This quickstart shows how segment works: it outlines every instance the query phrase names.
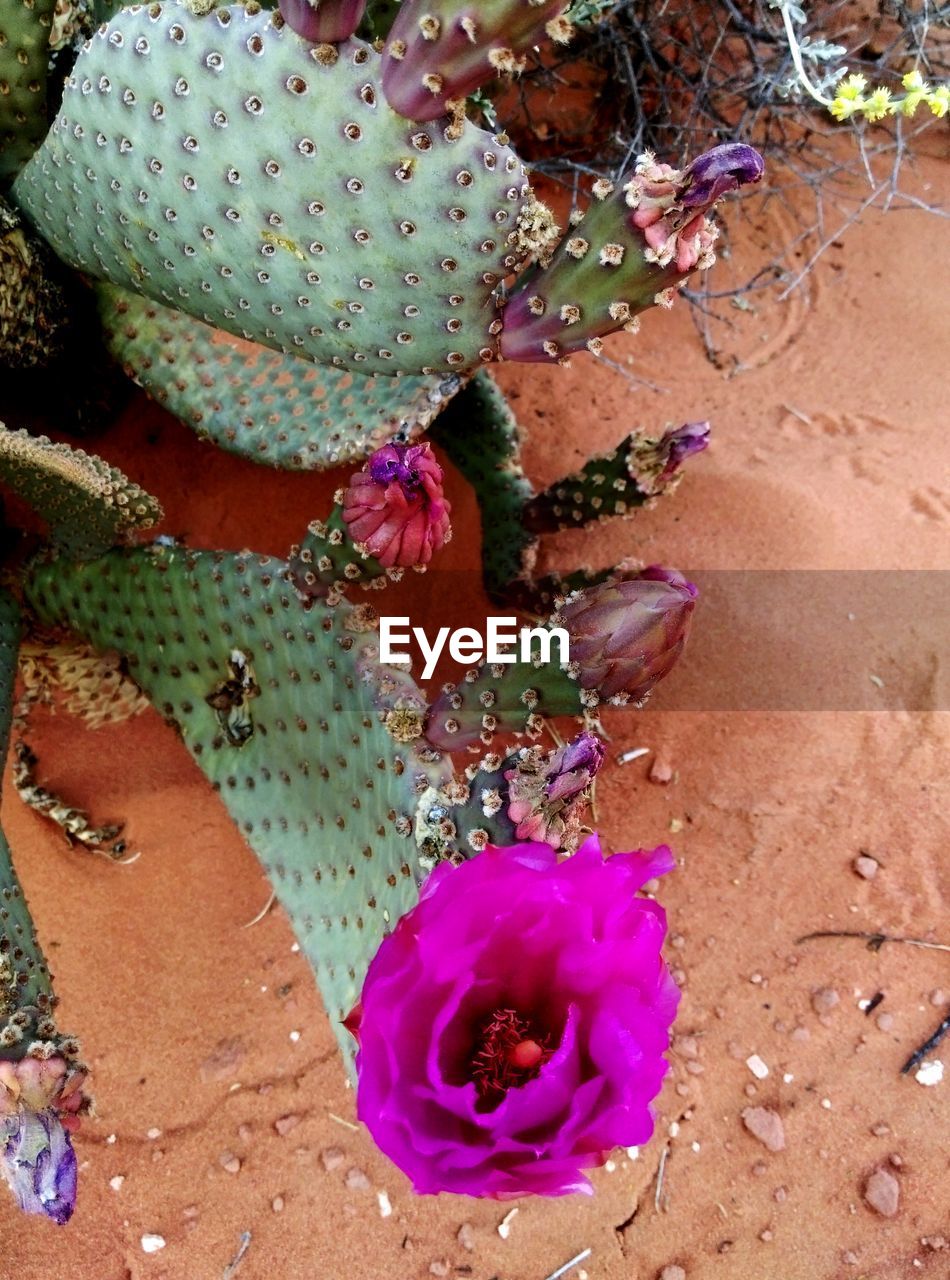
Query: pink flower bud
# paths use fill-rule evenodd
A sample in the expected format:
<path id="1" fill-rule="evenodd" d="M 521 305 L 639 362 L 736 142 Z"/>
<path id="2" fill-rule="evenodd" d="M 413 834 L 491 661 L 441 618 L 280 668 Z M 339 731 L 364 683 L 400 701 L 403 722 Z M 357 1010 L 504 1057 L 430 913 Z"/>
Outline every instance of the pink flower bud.
<path id="1" fill-rule="evenodd" d="M 428 444 L 412 445 L 392 444 L 377 450 L 361 471 L 352 476 L 343 499 L 342 517 L 351 539 L 362 554 L 375 557 L 384 567 L 424 566 L 451 536 L 449 517 L 450 506 L 443 496 L 442 483 L 443 473 Z"/>

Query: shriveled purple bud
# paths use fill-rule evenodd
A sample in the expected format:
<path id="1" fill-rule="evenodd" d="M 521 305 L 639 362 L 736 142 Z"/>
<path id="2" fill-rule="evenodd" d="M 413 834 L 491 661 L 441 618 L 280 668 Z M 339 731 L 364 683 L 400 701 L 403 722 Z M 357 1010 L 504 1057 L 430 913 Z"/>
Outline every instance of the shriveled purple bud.
<path id="1" fill-rule="evenodd" d="M 56 1112 L 51 1109 L 38 1113 L 24 1108 L 0 1120 L 0 1171 L 9 1185 L 21 1209 L 27 1213 L 44 1215 L 59 1225 L 64 1225 L 71 1217 L 75 1206 L 77 1185 L 77 1162 L 69 1134 Z"/>
<path id="2" fill-rule="evenodd" d="M 444 497 L 442 486 L 443 472 L 427 443 L 419 445 L 386 445 L 372 455 L 363 469 L 352 476 L 343 498 L 342 518 L 352 541 L 363 554 L 374 557 L 385 567 L 424 566 L 450 537 L 450 505 Z"/>
<path id="3" fill-rule="evenodd" d="M 589 797 L 589 788 L 605 757 L 604 744 L 594 733 L 585 732 L 552 752 L 545 752 L 539 747 L 524 748 L 513 757 L 513 767 L 504 772 L 507 794 L 507 816 L 514 825 L 516 838 L 546 843 L 553 848 L 571 850 L 580 842 L 582 829 L 580 817 Z"/>
<path id="4" fill-rule="evenodd" d="M 758 182 L 764 174 L 764 162 L 759 152 L 749 145 L 740 143 L 727 143 L 714 147 L 691 162 L 682 174 L 683 189 L 679 198 L 682 205 L 687 208 L 708 207 L 727 194 L 741 186 Z"/>
<path id="5" fill-rule="evenodd" d="M 666 430 L 660 437 L 640 436 L 633 442 L 627 457 L 627 466 L 630 474 L 643 494 L 654 496 L 672 488 L 673 482 L 678 480 L 681 467 L 688 458 L 705 450 L 709 445 L 710 427 L 709 421 L 701 421 Z"/>
<path id="6" fill-rule="evenodd" d="M 313 43 L 338 43 L 347 39 L 354 33 L 361 22 L 366 5 L 366 0 L 279 0 L 280 13 L 287 25 L 300 36 Z"/>
<path id="7" fill-rule="evenodd" d="M 551 622 L 569 632 L 571 662 L 582 688 L 596 689 L 602 698 L 619 702 L 641 701 L 674 666 L 685 646 L 698 592 L 678 571 L 652 566 L 638 573 L 618 576 L 574 594 L 562 604 Z"/>

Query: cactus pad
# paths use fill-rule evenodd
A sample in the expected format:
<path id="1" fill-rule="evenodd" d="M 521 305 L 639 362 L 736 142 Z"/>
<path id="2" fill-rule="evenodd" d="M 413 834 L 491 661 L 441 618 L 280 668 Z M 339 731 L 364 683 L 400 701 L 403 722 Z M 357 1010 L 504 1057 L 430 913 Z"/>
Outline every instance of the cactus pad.
<path id="1" fill-rule="evenodd" d="M 352 1048 L 340 1021 L 356 1001 L 367 966 L 382 936 L 415 901 L 420 868 L 414 833 L 423 796 L 449 779 L 449 768 L 421 739 L 423 701 L 408 676 L 376 662 L 375 632 L 363 609 L 300 602 L 283 562 L 247 554 L 195 553 L 157 547 L 108 556 L 88 565 L 38 567 L 28 584 L 28 599 L 44 623 L 69 626 L 99 649 L 117 649 L 157 709 L 180 729 L 184 741 L 264 865 L 311 962 L 341 1046 Z"/>
<path id="2" fill-rule="evenodd" d="M 412 434 L 423 429 L 460 385 L 456 375 L 419 377 L 369 377 L 328 366 L 321 369 L 295 355 L 285 355 L 213 328 L 185 314 L 108 284 L 97 289 L 108 350 L 139 385 L 201 436 L 224 449 L 263 464 L 294 470 L 320 469 L 362 459 L 399 430 Z"/>
<path id="3" fill-rule="evenodd" d="M 16 183 L 15 198 L 60 256 L 80 271 L 126 286 L 248 340 L 363 373 L 458 373 L 494 356 L 500 324 L 490 303 L 497 282 L 521 262 L 516 223 L 529 196 L 521 163 L 509 147 L 466 122 L 448 130 L 406 122 L 377 95 L 380 56 L 357 39 L 335 46 L 310 46 L 274 15 L 256 7 L 220 7 L 200 18 L 185 4 L 154 4 L 123 10 L 95 35 L 76 60 L 54 128 Z"/>
<path id="4" fill-rule="evenodd" d="M 39 145 L 47 131 L 47 74 L 55 0 L 0 0 L 0 186 L 13 178 Z"/>
<path id="5" fill-rule="evenodd" d="M 48 523 L 52 547 L 68 556 L 82 559 L 95 557 L 120 542 L 128 541 L 137 530 L 149 529 L 163 516 L 160 506 L 150 495 L 100 458 L 24 431 L 10 431 L 0 422 L 0 481 L 9 486 Z"/>

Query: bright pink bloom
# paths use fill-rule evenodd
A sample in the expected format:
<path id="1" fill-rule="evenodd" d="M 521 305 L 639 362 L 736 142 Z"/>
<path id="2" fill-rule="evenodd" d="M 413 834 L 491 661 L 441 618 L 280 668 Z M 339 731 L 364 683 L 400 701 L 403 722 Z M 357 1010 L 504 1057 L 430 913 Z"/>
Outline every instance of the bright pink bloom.
<path id="1" fill-rule="evenodd" d="M 562 863 L 547 845 L 525 844 L 489 849 L 458 867 L 442 863 L 424 883 L 419 903 L 401 919 L 372 960 L 359 1004 L 346 1021 L 359 1041 L 357 1112 L 382 1150 L 410 1177 L 417 1193 L 451 1192 L 496 1198 L 592 1191 L 582 1170 L 601 1165 L 612 1147 L 645 1143 L 654 1130 L 650 1106 L 666 1072 L 665 1052 L 679 995 L 659 952 L 667 929 L 662 907 L 636 893 L 645 882 L 674 866 L 669 848 L 602 856 L 596 835 Z"/>
<path id="2" fill-rule="evenodd" d="M 409 567 L 425 565 L 450 537 L 450 505 L 443 496 L 442 483 L 443 473 L 428 443 L 417 445 L 386 445 L 371 456 L 363 470 L 353 475 L 343 498 L 343 518 L 352 541 L 363 553 L 374 557 L 385 567 Z"/>

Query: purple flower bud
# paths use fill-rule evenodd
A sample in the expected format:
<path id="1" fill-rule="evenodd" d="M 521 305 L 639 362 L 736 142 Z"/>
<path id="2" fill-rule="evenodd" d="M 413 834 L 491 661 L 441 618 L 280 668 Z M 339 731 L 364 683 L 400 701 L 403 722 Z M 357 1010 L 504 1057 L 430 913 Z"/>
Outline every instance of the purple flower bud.
<path id="1" fill-rule="evenodd" d="M 343 499 L 343 519 L 354 544 L 367 554 L 375 557 L 384 567 L 425 565 L 450 537 L 450 505 L 444 498 L 442 487 L 443 473 L 428 444 L 414 445 L 386 445 L 373 454 L 364 469 L 352 476 Z"/>
<path id="2" fill-rule="evenodd" d="M 22 1211 L 33 1214 L 43 1214 L 59 1225 L 64 1225 L 71 1217 L 75 1206 L 77 1183 L 77 1162 L 69 1134 L 54 1110 L 38 1112 L 22 1109 L 0 1120 L 0 1171 L 10 1186 Z"/>
<path id="3" fill-rule="evenodd" d="M 568 630 L 572 666 L 576 666 L 577 678 L 583 688 L 596 689 L 602 698 L 621 702 L 642 700 L 676 663 L 685 645 L 698 592 L 679 572 L 653 565 L 639 573 L 615 577 L 568 597 L 551 622 Z"/>
<path id="4" fill-rule="evenodd" d="M 710 427 L 708 420 L 666 430 L 660 437 L 640 436 L 635 438 L 627 456 L 627 465 L 630 474 L 643 494 L 652 496 L 670 489 L 672 481 L 676 479 L 684 462 L 690 457 L 705 450 L 709 445 Z"/>
<path id="5" fill-rule="evenodd" d="M 764 172 L 764 163 L 760 154 L 753 147 L 740 143 L 726 143 L 713 148 L 696 158 L 685 170 L 682 176 L 683 185 L 678 203 L 687 208 L 709 207 L 725 195 L 743 185 L 759 182 Z"/>
<path id="6" fill-rule="evenodd" d="M 348 39 L 355 31 L 362 19 L 367 0 L 279 0 L 280 13 L 287 25 L 296 33 L 312 43 L 337 43 Z"/>
<path id="7" fill-rule="evenodd" d="M 561 747 L 554 754 L 547 769 L 548 779 L 543 792 L 549 801 L 559 800 L 564 801 L 581 793 L 589 784 L 603 763 L 606 754 L 603 742 L 594 733 L 584 732 L 577 738 Z"/>

